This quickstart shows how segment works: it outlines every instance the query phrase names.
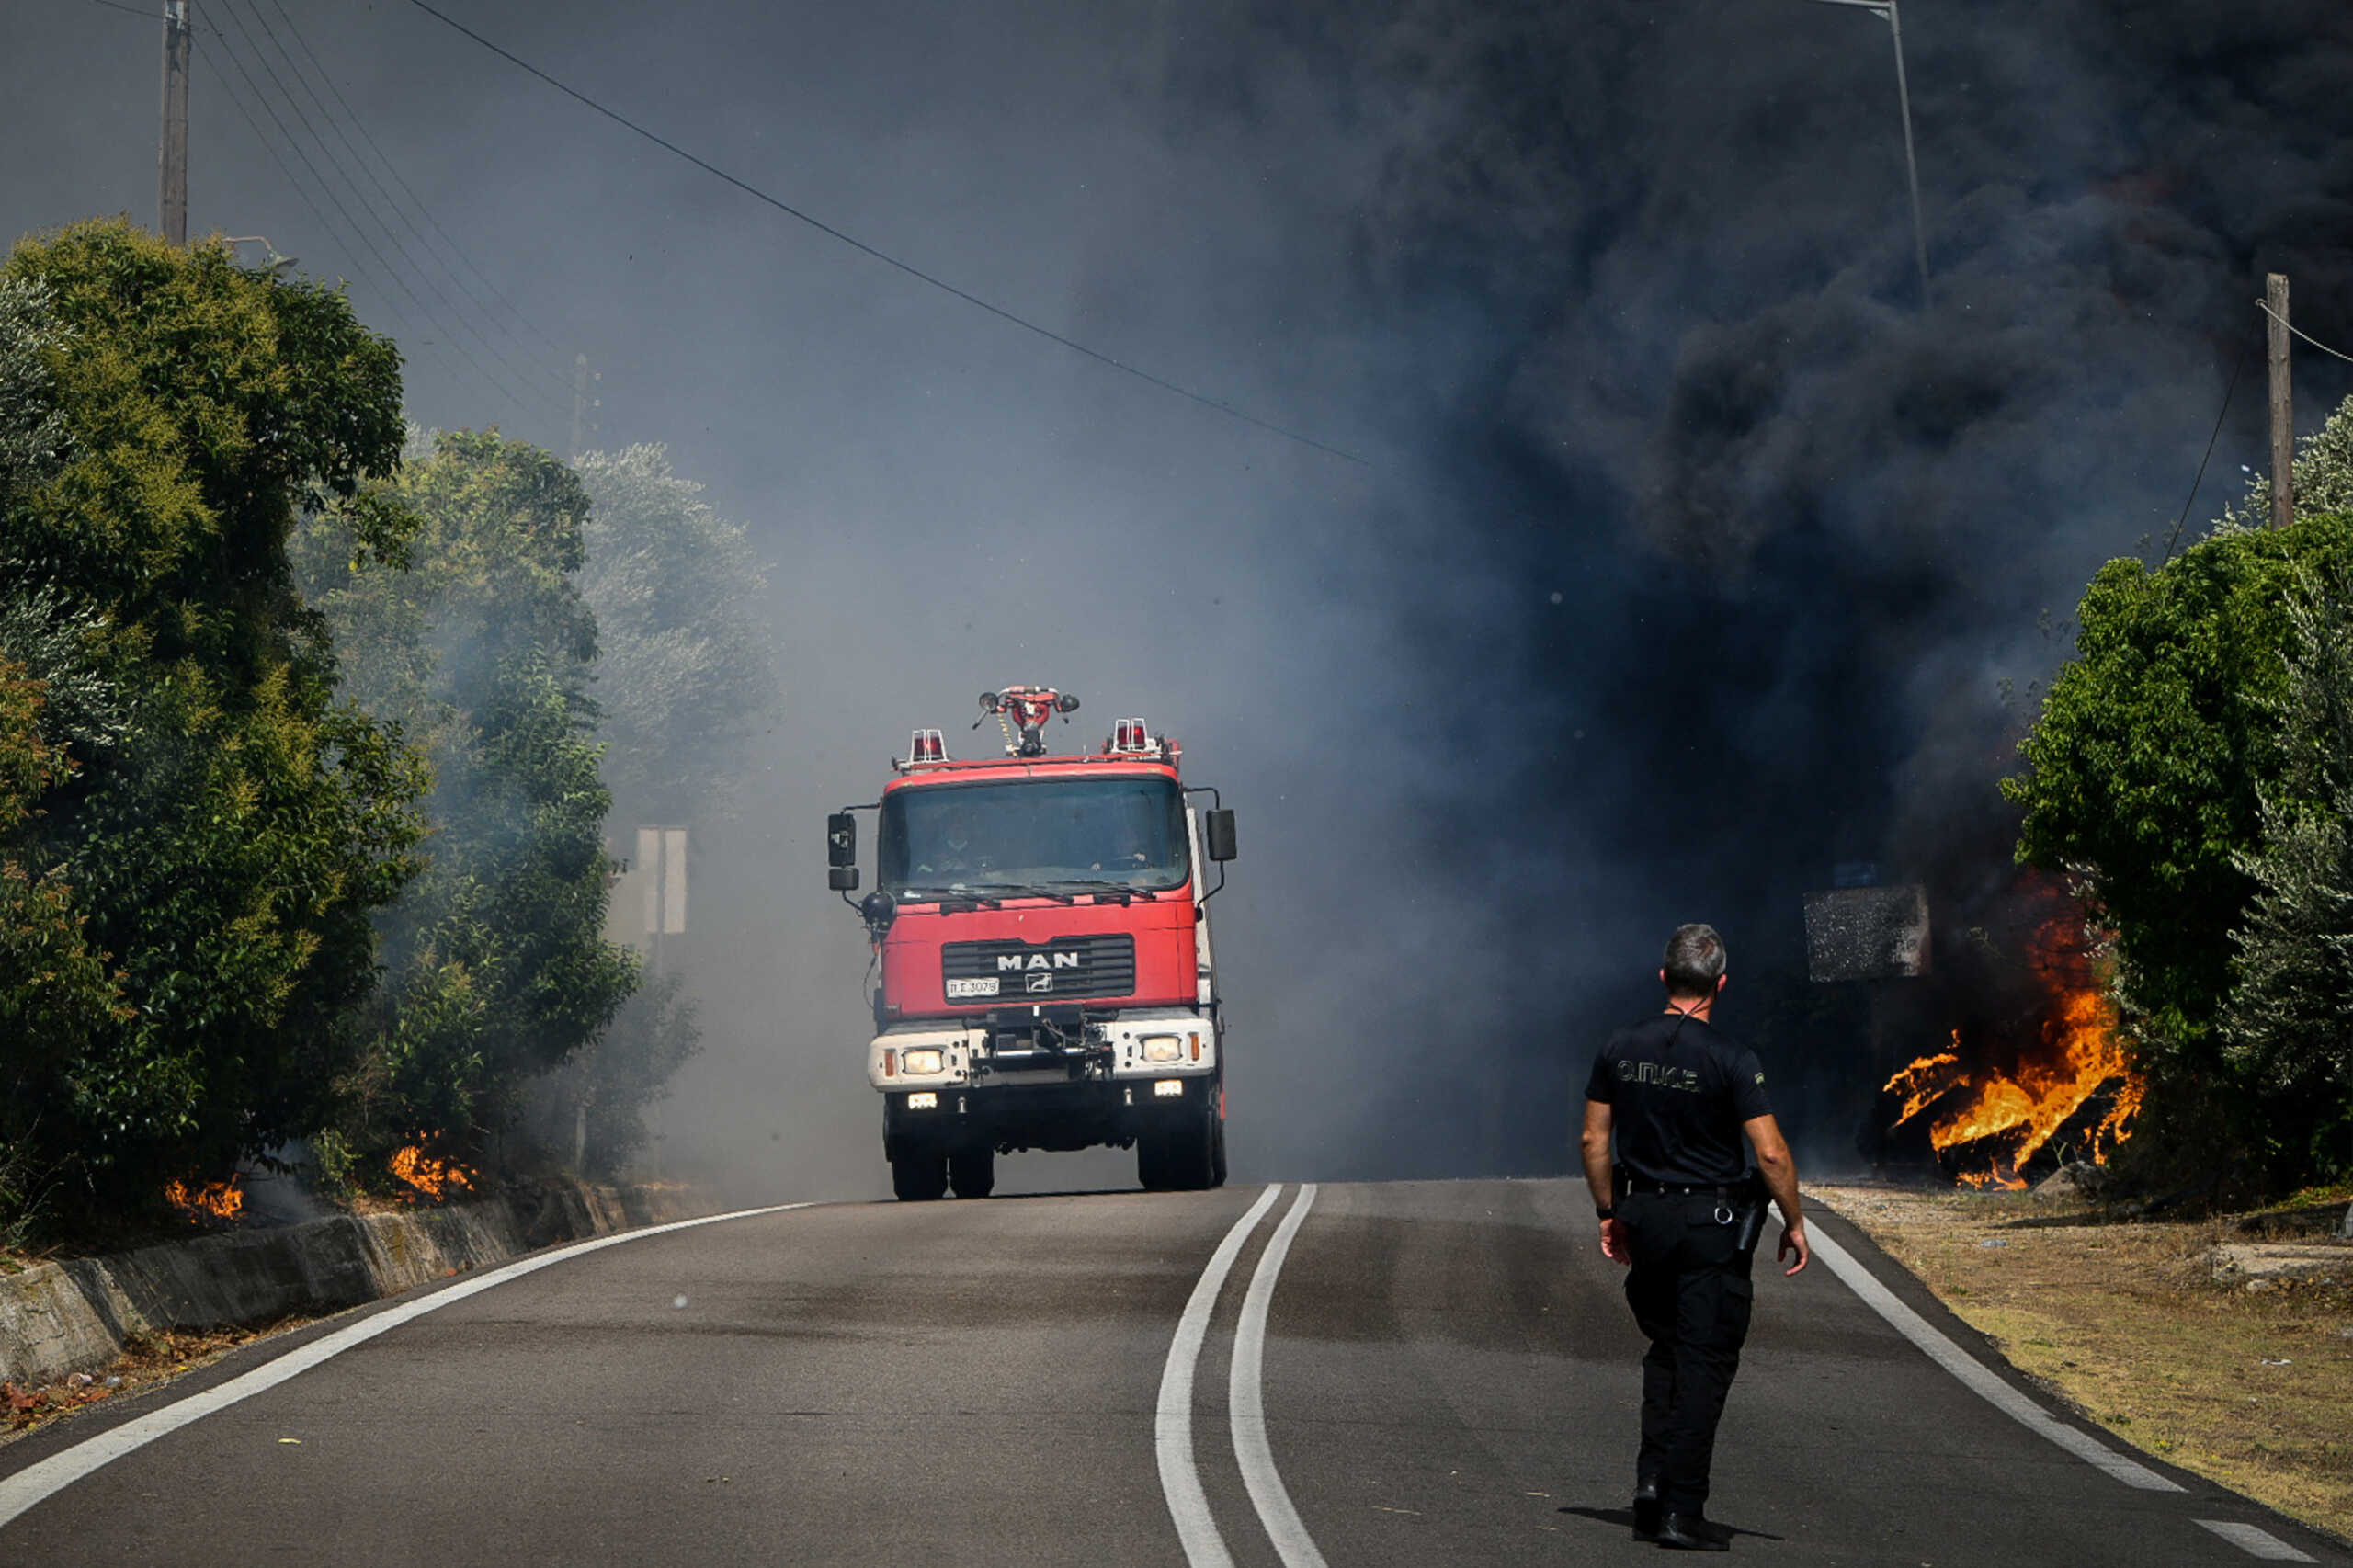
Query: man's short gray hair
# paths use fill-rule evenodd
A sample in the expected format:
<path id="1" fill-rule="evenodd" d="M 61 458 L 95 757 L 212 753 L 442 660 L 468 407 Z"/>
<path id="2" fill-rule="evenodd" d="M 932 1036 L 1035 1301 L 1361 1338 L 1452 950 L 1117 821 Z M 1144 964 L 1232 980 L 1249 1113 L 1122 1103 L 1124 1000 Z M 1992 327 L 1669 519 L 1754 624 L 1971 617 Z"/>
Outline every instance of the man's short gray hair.
<path id="1" fill-rule="evenodd" d="M 1722 939 L 1711 925 L 1696 923 L 1679 926 L 1666 943 L 1663 962 L 1666 988 L 1670 995 L 1688 998 L 1712 998 L 1726 970 L 1726 952 Z"/>

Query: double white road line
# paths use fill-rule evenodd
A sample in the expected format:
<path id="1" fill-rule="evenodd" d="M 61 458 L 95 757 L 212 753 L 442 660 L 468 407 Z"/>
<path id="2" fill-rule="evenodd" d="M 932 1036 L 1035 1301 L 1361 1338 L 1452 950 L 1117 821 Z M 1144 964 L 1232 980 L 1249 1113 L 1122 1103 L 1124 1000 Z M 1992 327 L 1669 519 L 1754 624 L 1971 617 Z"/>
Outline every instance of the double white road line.
<path id="1" fill-rule="evenodd" d="M 1277 1201 L 1281 1184 L 1271 1184 L 1225 1235 L 1197 1281 L 1172 1341 L 1157 1400 L 1155 1439 L 1159 1473 L 1173 1521 L 1191 1568 L 1233 1568 L 1233 1560 L 1210 1510 L 1196 1464 L 1192 1422 L 1195 1369 L 1222 1289 L 1251 1232 Z M 1324 1560 L 1305 1529 L 1275 1466 L 1267 1434 L 1261 1383 L 1267 1312 L 1283 1262 L 1318 1189 L 1304 1184 L 1260 1256 L 1245 1296 L 1231 1362 L 1229 1409 L 1232 1442 L 1247 1493 L 1284 1568 L 1326 1568 Z"/>

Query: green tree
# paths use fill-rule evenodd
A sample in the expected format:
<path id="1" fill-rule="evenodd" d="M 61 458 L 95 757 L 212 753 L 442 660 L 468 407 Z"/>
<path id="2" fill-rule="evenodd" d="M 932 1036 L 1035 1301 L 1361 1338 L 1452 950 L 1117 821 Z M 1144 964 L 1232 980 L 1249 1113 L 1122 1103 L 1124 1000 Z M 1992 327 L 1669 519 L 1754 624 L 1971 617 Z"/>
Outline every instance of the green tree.
<path id="1" fill-rule="evenodd" d="M 2023 809 L 2019 859 L 2077 879 L 2116 935 L 2118 985 L 2136 1063 L 2149 1079 L 2149 1098 L 2132 1150 L 2142 1161 L 2254 1160 L 2254 1175 L 2276 1175 L 2281 1108 L 2249 1053 L 2226 1049 L 2219 1025 L 2238 980 L 2233 933 L 2243 926 L 2258 884 L 2246 868 L 2265 846 L 2267 791 L 2285 790 L 2289 764 L 2277 716 L 2289 695 L 2294 597 L 2302 581 L 2336 582 L 2353 570 L 2353 513 L 2307 508 L 2287 530 L 2245 527 L 2261 486 L 2212 533 L 2157 570 L 2131 559 L 2109 562 L 2093 579 L 2079 606 L 2075 656 L 2059 672 L 2021 748 L 2028 767 L 2003 789 Z M 2316 502 L 2353 501 L 2353 403 L 2305 442 L 2295 471 L 2299 492 Z"/>
<path id="2" fill-rule="evenodd" d="M 615 453 L 591 452 L 574 460 L 592 506 L 581 592 L 597 617 L 601 651 L 597 689 L 608 748 L 605 773 L 620 808 L 636 821 L 703 822 L 726 811 L 737 791 L 752 720 L 772 709 L 779 699 L 773 641 L 768 632 L 765 568 L 743 527 L 721 516 L 701 498 L 702 485 L 676 476 L 664 446 L 635 445 Z"/>
<path id="3" fill-rule="evenodd" d="M 59 1082 L 74 1059 L 131 1020 L 117 977 L 87 939 L 85 920 L 60 869 L 25 862 L 19 840 L 36 798 L 71 778 L 73 764 L 62 747 L 43 739 L 41 683 L 15 661 L 0 653 L 0 1246 L 21 1246 L 40 1216 L 44 1192 L 63 1177 L 69 1153 L 54 1136 L 46 1141 L 44 1092 Z"/>
<path id="4" fill-rule="evenodd" d="M 2224 1061 L 2265 1107 L 2257 1147 L 2281 1177 L 2341 1173 L 2353 1164 L 2353 577 L 2307 581 L 2286 607 L 2294 639 L 2287 663 L 2287 690 L 2277 710 L 2274 742 L 2284 767 L 2279 783 L 2259 788 L 2260 846 L 2236 859 L 2256 888 L 2244 927 L 2236 933 L 2238 982 L 2222 1017 Z"/>
<path id="5" fill-rule="evenodd" d="M 608 1031 L 554 1085 L 551 1111 L 578 1110 L 584 1117 L 585 1174 L 604 1179 L 620 1176 L 650 1139 L 644 1112 L 667 1096 L 672 1076 L 699 1048 L 700 1029 L 681 973 L 653 973 L 620 1009 Z"/>
<path id="6" fill-rule="evenodd" d="M 664 446 L 637 444 L 617 452 L 591 452 L 574 460 L 592 504 L 581 592 L 597 615 L 600 642 L 597 689 L 606 749 L 603 775 L 612 786 L 623 843 L 635 823 L 689 824 L 705 847 L 724 831 L 742 796 L 749 740 L 779 699 L 776 663 L 765 597 L 766 571 L 744 527 L 722 516 L 702 498 L 703 486 L 676 476 Z M 670 1075 L 697 1051 L 699 1038 L 686 981 L 673 974 L 653 983 L 625 1006 L 610 1035 L 555 1083 L 551 1115 L 585 1107 L 587 1159 L 594 1169 L 609 1174 L 647 1141 L 643 1112 L 665 1094 Z"/>
<path id="7" fill-rule="evenodd" d="M 0 516 L 4 516 L 26 489 L 53 475 L 62 463 L 68 438 L 65 419 L 56 402 L 46 356 L 62 346 L 66 336 L 54 319 L 47 289 L 37 282 L 0 277 Z"/>
<path id="8" fill-rule="evenodd" d="M 397 553 L 408 524 L 398 510 L 362 495 L 362 485 L 398 465 L 399 354 L 359 324 L 338 291 L 240 267 L 222 244 L 180 250 L 117 222 L 84 224 L 18 244 L 0 269 L 0 284 L 40 294 L 48 337 L 37 348 L 46 421 L 0 415 L 40 471 L 12 484 L 0 513 L 0 551 L 17 606 L 38 603 L 51 678 L 79 659 L 90 676 L 73 699 L 37 710 L 87 732 L 79 755 L 48 771 L 23 829 L 18 864 L 70 894 L 84 949 L 112 969 L 122 1004 L 84 1033 L 0 1034 L 7 1065 L 31 1081 L 44 1142 L 80 1157 L 93 1200 L 151 1198 L 165 1176 L 213 1172 L 320 1123 L 352 1040 L 347 1021 L 374 982 L 370 916 L 409 877 L 421 775 L 395 737 L 334 696 L 335 660 L 323 626 L 294 593 L 286 545 L 299 511 L 340 505 L 365 553 Z M 88 699 L 109 693 L 127 722 L 111 737 L 90 732 Z"/>
<path id="9" fill-rule="evenodd" d="M 300 541 L 304 583 L 344 649 L 345 690 L 369 711 L 396 723 L 427 757 L 433 772 L 426 869 L 381 922 L 385 982 L 368 1009 L 369 1035 L 337 1133 L 349 1154 L 367 1157 L 428 1136 L 473 1158 L 513 1116 L 522 1087 L 598 1036 L 636 983 L 633 956 L 602 940 L 608 867 L 602 838 L 610 797 L 599 778 L 588 684 L 597 655 L 597 623 L 576 590 L 588 502 L 574 474 L 544 451 L 494 434 L 453 433 L 423 439 L 381 500 L 421 519 L 401 572 L 354 571 L 352 540 L 338 517 L 323 514 Z"/>

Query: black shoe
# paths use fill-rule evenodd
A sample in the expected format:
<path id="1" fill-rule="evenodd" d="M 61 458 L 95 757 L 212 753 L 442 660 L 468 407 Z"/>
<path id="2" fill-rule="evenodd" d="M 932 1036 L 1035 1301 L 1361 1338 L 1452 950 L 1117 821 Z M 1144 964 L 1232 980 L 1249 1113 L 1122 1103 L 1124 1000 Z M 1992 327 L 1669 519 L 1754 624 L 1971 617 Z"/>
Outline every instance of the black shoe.
<path id="1" fill-rule="evenodd" d="M 1632 1496 L 1632 1539 L 1639 1542 L 1649 1542 L 1657 1540 L 1661 1516 L 1660 1489 L 1655 1482 L 1639 1484 Z"/>
<path id="2" fill-rule="evenodd" d="M 1730 1551 L 1730 1532 L 1701 1517 L 1669 1512 L 1662 1516 L 1655 1539 L 1658 1545 L 1665 1549 L 1725 1551 Z"/>

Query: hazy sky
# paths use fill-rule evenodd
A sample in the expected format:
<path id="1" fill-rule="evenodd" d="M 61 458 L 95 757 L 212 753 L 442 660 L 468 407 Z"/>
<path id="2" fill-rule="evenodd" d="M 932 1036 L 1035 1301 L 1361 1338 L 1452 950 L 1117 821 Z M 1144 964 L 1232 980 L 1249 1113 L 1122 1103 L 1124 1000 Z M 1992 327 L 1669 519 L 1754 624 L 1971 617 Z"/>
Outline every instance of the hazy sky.
<path id="1" fill-rule="evenodd" d="M 1240 811 L 1244 857 L 1215 910 L 1230 990 L 1236 1176 L 1560 1169 L 1570 1103 L 1597 1030 L 1631 1006 L 1677 919 L 1716 919 L 1745 980 L 1790 971 L 1801 895 L 1839 860 L 1875 858 L 1971 896 L 2005 848 L 1992 787 L 2015 731 L 1997 683 L 2043 678 L 2064 650 L 2037 621 L 2065 615 L 2093 565 L 2172 527 L 2238 358 L 2260 346 L 2251 300 L 2268 266 L 2295 274 L 2301 323 L 2353 339 L 2353 165 L 2345 10 L 2325 3 L 1916 6 L 1904 14 L 1937 308 L 1918 311 L 1887 29 L 1868 13 L 1790 0 L 1525 6 L 1178 4 L 562 6 L 449 0 L 442 8 L 549 73 L 831 225 L 1093 347 L 1361 457 L 1341 460 L 1119 374 L 888 269 L 662 152 L 397 0 L 195 0 L 190 229 L 267 236 L 403 343 L 414 416 L 569 446 L 573 356 L 599 371 L 597 446 L 658 440 L 769 558 L 787 710 L 763 744 L 769 787 L 745 821 L 699 837 L 696 961 L 712 1038 L 665 1119 L 671 1157 L 720 1147 L 764 1181 L 836 1192 L 880 1186 L 879 1111 L 862 1080 L 862 935 L 817 875 L 822 815 L 873 794 L 912 726 L 961 730 L 983 687 L 1050 681 L 1086 699 L 1074 739 L 1135 711 L 1186 741 L 1188 772 Z M 103 213 L 154 220 L 159 24 L 89 0 L 0 0 L 0 231 Z M 2260 373 L 2241 381 L 2190 533 L 2260 460 Z M 358 122 L 438 225 L 387 235 Z M 1825 1043 L 1816 1142 L 1837 1148 L 1856 1067 Z M 2341 366 L 2302 356 L 2304 426 L 2347 389 Z"/>

